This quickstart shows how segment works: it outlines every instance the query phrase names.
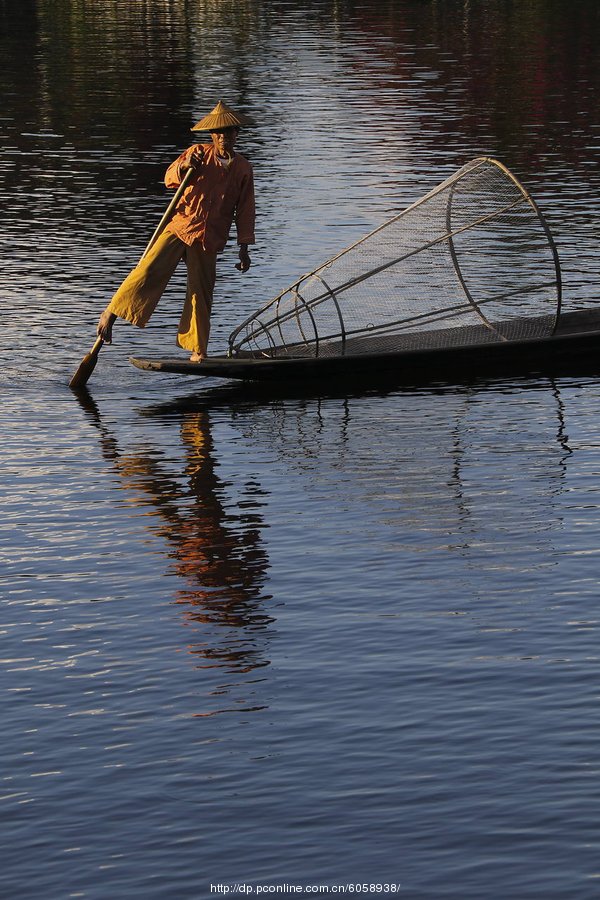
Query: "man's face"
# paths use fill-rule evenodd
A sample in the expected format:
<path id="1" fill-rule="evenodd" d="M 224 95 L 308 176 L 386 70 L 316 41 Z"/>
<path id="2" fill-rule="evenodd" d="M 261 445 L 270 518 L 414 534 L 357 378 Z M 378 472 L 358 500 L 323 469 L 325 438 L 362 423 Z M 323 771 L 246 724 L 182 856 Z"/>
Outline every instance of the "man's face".
<path id="1" fill-rule="evenodd" d="M 240 129 L 233 127 L 226 128 L 211 132 L 213 144 L 218 154 L 223 157 L 231 155 Z"/>

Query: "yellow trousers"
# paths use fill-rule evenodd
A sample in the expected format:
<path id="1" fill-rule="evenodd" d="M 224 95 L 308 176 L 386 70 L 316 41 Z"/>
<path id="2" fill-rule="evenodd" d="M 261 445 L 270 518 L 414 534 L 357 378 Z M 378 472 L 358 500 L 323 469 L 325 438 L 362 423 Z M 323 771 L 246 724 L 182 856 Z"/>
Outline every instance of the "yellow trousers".
<path id="1" fill-rule="evenodd" d="M 206 252 L 198 242 L 188 246 L 174 234 L 168 231 L 161 233 L 146 255 L 122 283 L 109 304 L 109 311 L 139 327 L 146 325 L 176 268 L 181 259 L 185 258 L 187 269 L 187 285 L 186 296 L 177 334 L 177 344 L 184 349 L 206 355 L 210 326 L 210 317 L 216 274 L 216 254 Z"/>

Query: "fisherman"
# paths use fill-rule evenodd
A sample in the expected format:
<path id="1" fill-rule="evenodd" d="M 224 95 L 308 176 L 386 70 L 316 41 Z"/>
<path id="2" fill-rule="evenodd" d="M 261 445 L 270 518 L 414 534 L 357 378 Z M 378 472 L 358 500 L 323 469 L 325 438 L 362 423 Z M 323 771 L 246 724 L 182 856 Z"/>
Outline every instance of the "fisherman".
<path id="1" fill-rule="evenodd" d="M 206 357 L 210 326 L 210 318 L 216 275 L 216 256 L 225 248 L 232 224 L 235 220 L 239 253 L 238 271 L 246 272 L 251 264 L 247 245 L 254 243 L 255 204 L 252 167 L 248 161 L 234 150 L 240 127 L 252 123 L 249 118 L 235 112 L 220 101 L 215 108 L 190 130 L 211 132 L 212 143 L 192 145 L 167 168 L 165 183 L 168 188 L 178 188 L 190 166 L 194 172 L 171 219 L 139 264 L 125 279 L 100 317 L 96 333 L 107 343 L 112 343 L 112 327 L 118 316 L 141 328 L 146 325 L 180 260 L 184 257 L 187 267 L 187 291 L 176 340 L 180 347 L 191 352 L 190 361 L 199 363 Z"/>

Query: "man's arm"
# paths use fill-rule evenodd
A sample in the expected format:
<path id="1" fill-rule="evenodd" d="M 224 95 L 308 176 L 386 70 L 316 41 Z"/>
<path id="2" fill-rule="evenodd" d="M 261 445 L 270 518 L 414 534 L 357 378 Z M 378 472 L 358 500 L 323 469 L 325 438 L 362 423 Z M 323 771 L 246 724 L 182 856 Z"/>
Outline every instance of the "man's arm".
<path id="1" fill-rule="evenodd" d="M 253 176 L 252 169 L 248 165 L 248 171 L 245 173 L 240 186 L 239 193 L 236 204 L 235 217 L 238 244 L 251 244 L 255 242 L 255 237 L 254 233 L 255 225 L 255 200 Z"/>

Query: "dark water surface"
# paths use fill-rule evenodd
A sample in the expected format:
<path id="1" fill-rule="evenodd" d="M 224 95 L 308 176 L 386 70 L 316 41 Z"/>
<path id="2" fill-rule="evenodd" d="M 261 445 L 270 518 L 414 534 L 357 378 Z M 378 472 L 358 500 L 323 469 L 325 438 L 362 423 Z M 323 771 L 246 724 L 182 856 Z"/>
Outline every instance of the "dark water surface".
<path id="1" fill-rule="evenodd" d="M 0 4 L 2 240 L 2 410 L 0 857 L 0 896 L 8 898 L 207 898 L 216 884 L 281 887 L 392 883 L 407 898 L 596 898 L 599 894 L 600 757 L 599 753 L 600 379 L 593 374 L 328 395 L 255 397 L 230 386 L 142 374 L 127 363 L 129 354 L 172 355 L 184 277 L 178 274 L 146 331 L 117 325 L 115 345 L 104 349 L 87 396 L 75 398 L 65 385 L 92 342 L 97 315 L 143 249 L 169 198 L 161 182 L 165 167 L 189 141 L 189 127 L 221 98 L 258 120 L 239 142 L 254 164 L 259 206 L 254 266 L 245 277 L 236 273 L 234 246 L 221 258 L 211 348 L 220 351 L 233 327 L 290 282 L 414 201 L 475 155 L 496 155 L 532 190 L 555 236 L 563 268 L 565 309 L 597 303 L 600 190 L 600 6 L 595 2 L 242 2 L 20 0 Z"/>

